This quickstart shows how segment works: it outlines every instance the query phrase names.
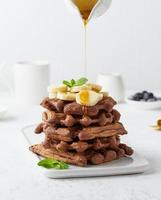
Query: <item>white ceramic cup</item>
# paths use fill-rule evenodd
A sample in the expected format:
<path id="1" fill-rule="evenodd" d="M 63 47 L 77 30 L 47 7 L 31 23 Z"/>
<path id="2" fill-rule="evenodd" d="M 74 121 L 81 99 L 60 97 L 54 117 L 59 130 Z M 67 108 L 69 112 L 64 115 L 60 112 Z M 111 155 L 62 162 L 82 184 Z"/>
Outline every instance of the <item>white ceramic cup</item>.
<path id="1" fill-rule="evenodd" d="M 102 90 L 108 92 L 110 96 L 112 96 L 117 102 L 121 102 L 123 101 L 125 96 L 124 89 L 124 85 L 122 77 L 120 74 L 109 74 L 103 75 L 105 74 L 99 74 L 97 78 L 97 83 L 103 87 Z"/>
<path id="2" fill-rule="evenodd" d="M 21 104 L 22 105 L 27 104 L 31 105 L 32 104 L 40 104 L 41 100 L 47 95 L 47 87 L 49 84 L 49 63 L 44 61 L 30 62 L 26 61 L 24 62 L 19 62 L 14 65 L 14 83 L 15 99 L 17 104 Z"/>

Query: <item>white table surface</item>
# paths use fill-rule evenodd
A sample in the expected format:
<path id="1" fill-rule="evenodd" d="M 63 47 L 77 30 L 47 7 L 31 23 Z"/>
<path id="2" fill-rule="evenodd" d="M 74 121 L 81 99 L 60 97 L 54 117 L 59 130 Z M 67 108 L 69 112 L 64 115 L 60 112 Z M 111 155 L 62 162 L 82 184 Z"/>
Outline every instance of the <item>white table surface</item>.
<path id="1" fill-rule="evenodd" d="M 87 178 L 81 179 L 81 178 L 57 180 L 46 178 L 41 172 L 40 168 L 36 165 L 37 159 L 28 149 L 28 145 L 21 132 L 22 127 L 39 122 L 41 118 L 41 109 L 37 106 L 24 107 L 14 106 L 10 106 L 8 114 L 4 120 L 0 120 L 0 180 L 0 200 L 28 200 L 32 199 L 39 200 L 89 200 L 89 199 L 96 200 L 103 200 L 107 199 L 114 200 L 161 200 L 161 132 L 157 132 L 148 127 L 155 122 L 158 117 L 161 117 L 161 111 L 138 111 L 134 110 L 124 103 L 117 106 L 122 115 L 122 121 L 129 132 L 129 136 L 124 136 L 122 140 L 125 140 L 140 154 L 147 158 L 151 165 L 151 170 L 143 174 L 133 175 L 93 178 Z"/>

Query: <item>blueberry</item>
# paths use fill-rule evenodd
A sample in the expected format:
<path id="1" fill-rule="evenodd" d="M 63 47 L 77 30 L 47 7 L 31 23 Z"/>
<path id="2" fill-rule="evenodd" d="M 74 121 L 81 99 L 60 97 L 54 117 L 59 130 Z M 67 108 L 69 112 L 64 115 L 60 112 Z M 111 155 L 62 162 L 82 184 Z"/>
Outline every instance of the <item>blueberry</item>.
<path id="1" fill-rule="evenodd" d="M 143 99 L 143 94 L 139 92 L 135 94 L 138 98 L 139 99 Z"/>
<path id="2" fill-rule="evenodd" d="M 145 93 L 149 93 L 146 91 L 141 92 L 144 94 Z"/>
<path id="3" fill-rule="evenodd" d="M 134 96 L 139 96 L 140 92 L 137 92 L 137 94 L 136 92 Z"/>
<path id="4" fill-rule="evenodd" d="M 149 94 L 148 93 L 144 93 L 143 96 L 143 98 L 146 102 L 149 98 Z"/>
<path id="5" fill-rule="evenodd" d="M 152 102 L 157 101 L 161 101 L 161 97 L 157 97 L 159 98 L 155 97 L 155 95 L 151 92 L 149 92 L 145 90 L 144 91 L 135 93 L 133 96 L 129 97 L 129 99 L 137 101 L 142 101 L 146 102 L 144 101 Z"/>
<path id="6" fill-rule="evenodd" d="M 157 97 L 153 97 L 154 100 L 157 101 Z"/>
<path id="7" fill-rule="evenodd" d="M 149 98 L 153 98 L 154 96 L 154 94 L 153 93 L 149 93 Z"/>
<path id="8" fill-rule="evenodd" d="M 133 100 L 138 101 L 140 100 L 140 96 L 137 94 L 136 93 L 133 97 Z"/>
<path id="9" fill-rule="evenodd" d="M 138 101 L 140 100 L 138 96 L 135 96 L 133 99 L 133 100 Z"/>

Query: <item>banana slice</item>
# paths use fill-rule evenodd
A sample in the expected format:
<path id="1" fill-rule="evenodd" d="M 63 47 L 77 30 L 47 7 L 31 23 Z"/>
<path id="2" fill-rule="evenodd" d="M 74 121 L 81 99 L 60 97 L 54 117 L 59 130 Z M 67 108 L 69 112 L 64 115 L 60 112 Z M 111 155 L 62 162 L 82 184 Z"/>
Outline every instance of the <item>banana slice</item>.
<path id="1" fill-rule="evenodd" d="M 49 99 L 53 99 L 57 98 L 57 93 L 49 93 Z"/>
<path id="2" fill-rule="evenodd" d="M 91 87 L 92 90 L 98 92 L 99 92 L 103 89 L 102 88 L 101 86 L 96 84 L 89 83 L 87 84 L 90 88 Z"/>
<path id="3" fill-rule="evenodd" d="M 99 93 L 103 94 L 104 97 L 108 97 L 109 95 L 109 93 L 107 92 L 101 92 Z"/>
<path id="4" fill-rule="evenodd" d="M 80 91 L 77 95 L 76 93 L 76 102 L 79 104 L 86 106 L 92 106 L 96 105 L 99 101 L 103 99 L 103 94 L 101 94 L 91 90 L 84 90 Z"/>
<path id="5" fill-rule="evenodd" d="M 67 92 L 68 88 L 67 86 L 63 85 L 58 87 L 50 86 L 48 88 L 48 92 L 50 93 L 63 92 Z"/>
<path id="6" fill-rule="evenodd" d="M 75 101 L 76 99 L 76 94 L 75 93 L 67 92 L 58 92 L 57 94 L 57 98 L 62 100 L 69 101 Z"/>
<path id="7" fill-rule="evenodd" d="M 93 88 L 89 85 L 84 85 L 82 86 L 75 86 L 71 88 L 71 92 L 77 93 L 83 90 L 90 90 Z"/>
<path id="8" fill-rule="evenodd" d="M 48 86 L 47 91 L 49 92 L 47 93 L 52 93 L 54 86 L 50 86 L 52 85 Z"/>

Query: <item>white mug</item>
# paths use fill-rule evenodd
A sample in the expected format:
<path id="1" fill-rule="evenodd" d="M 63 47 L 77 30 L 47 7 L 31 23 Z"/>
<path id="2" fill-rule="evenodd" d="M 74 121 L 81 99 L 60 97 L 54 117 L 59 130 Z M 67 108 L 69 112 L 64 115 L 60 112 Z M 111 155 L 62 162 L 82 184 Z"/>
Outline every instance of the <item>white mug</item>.
<path id="1" fill-rule="evenodd" d="M 16 103 L 23 105 L 24 104 L 40 104 L 41 100 L 47 95 L 47 87 L 49 84 L 49 63 L 44 61 L 32 62 L 24 61 L 26 62 L 19 62 L 14 65 L 14 87 L 15 97 Z"/>
<path id="2" fill-rule="evenodd" d="M 124 84 L 122 78 L 123 77 L 119 74 L 110 74 L 102 75 L 104 74 L 99 74 L 97 79 L 97 83 L 103 87 L 102 90 L 108 92 L 110 96 L 114 98 L 117 102 L 122 102 L 124 99 L 125 95 L 124 88 Z"/>

